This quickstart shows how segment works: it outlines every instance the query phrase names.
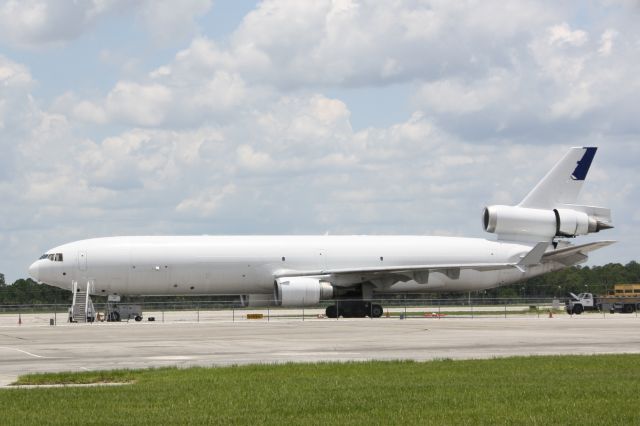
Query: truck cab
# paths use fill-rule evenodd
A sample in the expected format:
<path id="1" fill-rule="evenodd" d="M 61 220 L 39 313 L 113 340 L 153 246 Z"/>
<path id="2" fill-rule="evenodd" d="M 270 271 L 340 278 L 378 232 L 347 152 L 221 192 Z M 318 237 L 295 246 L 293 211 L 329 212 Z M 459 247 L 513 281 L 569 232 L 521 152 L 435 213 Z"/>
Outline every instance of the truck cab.
<path id="1" fill-rule="evenodd" d="M 592 293 L 580 293 L 576 296 L 574 293 L 570 293 L 571 298 L 565 302 L 565 308 L 568 314 L 574 314 L 578 315 L 585 311 L 593 310 L 597 309 L 596 301 Z"/>

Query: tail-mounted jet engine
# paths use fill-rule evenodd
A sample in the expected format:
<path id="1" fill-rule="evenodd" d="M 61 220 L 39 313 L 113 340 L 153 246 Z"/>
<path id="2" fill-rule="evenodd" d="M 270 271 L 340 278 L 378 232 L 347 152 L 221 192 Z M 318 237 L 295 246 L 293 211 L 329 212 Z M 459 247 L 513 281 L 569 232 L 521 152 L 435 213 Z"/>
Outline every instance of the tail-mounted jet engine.
<path id="1" fill-rule="evenodd" d="M 604 217 L 590 215 L 586 212 L 569 209 L 542 209 L 526 208 L 514 206 L 494 205 L 485 208 L 483 214 L 483 226 L 485 231 L 498 234 L 503 237 L 524 236 L 529 236 L 537 238 L 570 237 L 592 233 L 605 229 L 613 228 L 607 221 L 603 221 Z"/>
<path id="2" fill-rule="evenodd" d="M 333 286 L 328 282 L 312 277 L 289 277 L 285 278 L 279 278 L 274 281 L 274 297 L 277 305 L 284 306 L 310 306 L 318 304 L 320 300 L 329 299 L 333 297 Z"/>

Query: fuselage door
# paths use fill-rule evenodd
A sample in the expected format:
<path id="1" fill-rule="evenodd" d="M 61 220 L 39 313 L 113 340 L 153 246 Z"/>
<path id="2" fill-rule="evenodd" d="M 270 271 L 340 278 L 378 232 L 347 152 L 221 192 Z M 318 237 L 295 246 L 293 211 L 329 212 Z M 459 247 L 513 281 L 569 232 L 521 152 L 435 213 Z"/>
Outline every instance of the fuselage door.
<path id="1" fill-rule="evenodd" d="M 78 254 L 78 269 L 81 271 L 86 271 L 87 267 L 87 256 L 86 251 L 79 251 Z"/>

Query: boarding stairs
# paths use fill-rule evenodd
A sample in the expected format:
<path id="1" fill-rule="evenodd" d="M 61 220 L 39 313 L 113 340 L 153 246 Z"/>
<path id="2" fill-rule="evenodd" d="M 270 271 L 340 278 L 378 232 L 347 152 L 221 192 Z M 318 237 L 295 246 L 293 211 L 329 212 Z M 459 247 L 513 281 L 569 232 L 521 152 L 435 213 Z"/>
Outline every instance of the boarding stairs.
<path id="1" fill-rule="evenodd" d="M 80 323 L 93 322 L 95 318 L 95 311 L 93 303 L 90 296 L 91 291 L 93 287 L 93 282 L 89 281 L 83 290 L 76 280 L 73 283 L 73 299 L 69 314 L 69 321 L 71 322 Z"/>

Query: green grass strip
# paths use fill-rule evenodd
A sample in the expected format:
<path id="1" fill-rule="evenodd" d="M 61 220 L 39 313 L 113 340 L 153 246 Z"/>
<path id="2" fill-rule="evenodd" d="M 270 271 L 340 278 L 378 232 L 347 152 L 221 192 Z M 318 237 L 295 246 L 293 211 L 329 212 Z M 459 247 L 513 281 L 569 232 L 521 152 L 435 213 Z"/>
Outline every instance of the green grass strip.
<path id="1" fill-rule="evenodd" d="M 138 425 L 179 424 L 331 424 L 350 425 L 417 424 L 421 425 L 466 424 L 640 424 L 640 411 L 636 408 L 640 392 L 640 355 L 524 357 L 485 360 L 414 362 L 382 362 L 258 365 L 217 368 L 164 369 L 31 375 L 20 378 L 20 383 L 88 383 L 118 381 L 135 382 L 128 386 L 87 388 L 19 389 L 1 390 L 2 424 L 134 424 Z"/>

